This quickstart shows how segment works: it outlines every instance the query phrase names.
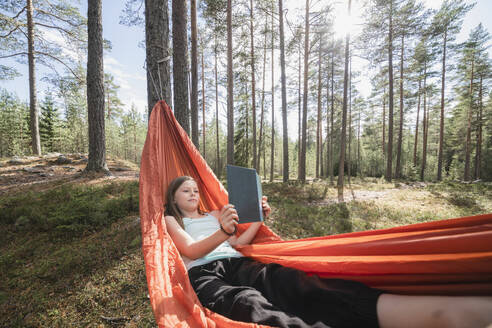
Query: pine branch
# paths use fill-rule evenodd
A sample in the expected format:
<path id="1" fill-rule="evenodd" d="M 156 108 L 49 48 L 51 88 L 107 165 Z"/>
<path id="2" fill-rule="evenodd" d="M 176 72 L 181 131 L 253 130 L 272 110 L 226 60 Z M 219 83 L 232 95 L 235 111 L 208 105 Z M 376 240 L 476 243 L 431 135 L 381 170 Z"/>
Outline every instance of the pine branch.
<path id="1" fill-rule="evenodd" d="M 34 24 L 48 28 L 55 29 L 56 29 L 67 34 L 73 38 L 80 42 L 85 42 L 77 37 L 74 33 L 61 27 L 50 25 L 45 24 L 37 22 Z"/>
<path id="2" fill-rule="evenodd" d="M 19 55 L 28 55 L 28 53 L 24 52 L 20 52 L 22 53 L 18 53 L 2 56 L 0 56 L 0 59 L 12 57 Z"/>
<path id="3" fill-rule="evenodd" d="M 0 38 L 6 38 L 8 37 L 14 32 L 21 27 L 19 26 L 21 25 L 17 25 L 14 29 L 10 31 L 5 35 L 0 35 Z"/>
<path id="4" fill-rule="evenodd" d="M 60 59 L 48 53 L 36 51 L 37 54 L 46 56 L 57 61 L 66 67 L 78 81 L 81 81 L 81 78 L 74 72 L 72 68 L 63 61 Z"/>
<path id="5" fill-rule="evenodd" d="M 19 15 L 28 7 L 24 6 L 15 16 L 10 19 L 14 20 L 19 17 Z"/>
<path id="6" fill-rule="evenodd" d="M 74 27 L 79 27 L 84 25 L 83 23 L 77 24 L 75 24 L 69 20 L 61 17 L 52 13 L 45 11 L 44 10 L 39 8 L 35 8 L 36 11 L 55 18 L 68 24 Z"/>

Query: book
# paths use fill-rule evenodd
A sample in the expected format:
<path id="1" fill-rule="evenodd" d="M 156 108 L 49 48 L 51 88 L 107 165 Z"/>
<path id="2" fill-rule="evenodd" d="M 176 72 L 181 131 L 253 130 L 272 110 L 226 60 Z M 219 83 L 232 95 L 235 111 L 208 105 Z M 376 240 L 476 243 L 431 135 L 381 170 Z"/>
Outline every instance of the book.
<path id="1" fill-rule="evenodd" d="M 227 186 L 229 197 L 229 203 L 234 205 L 239 217 L 239 223 L 245 223 L 263 221 L 262 196 L 261 180 L 255 169 L 247 168 L 231 165 L 227 165 Z"/>

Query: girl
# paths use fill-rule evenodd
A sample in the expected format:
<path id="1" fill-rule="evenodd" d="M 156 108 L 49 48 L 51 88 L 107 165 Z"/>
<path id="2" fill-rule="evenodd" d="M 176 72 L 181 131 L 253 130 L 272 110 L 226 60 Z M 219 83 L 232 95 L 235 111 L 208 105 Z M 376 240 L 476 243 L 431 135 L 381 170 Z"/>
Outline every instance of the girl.
<path id="1" fill-rule="evenodd" d="M 238 222 L 237 212 L 231 204 L 225 205 L 220 211 L 204 212 L 199 206 L 199 192 L 197 184 L 191 177 L 183 176 L 173 180 L 168 187 L 166 198 L 165 221 L 168 230 L 186 265 L 191 283 L 202 305 L 233 320 L 258 323 L 278 327 L 444 327 L 485 327 L 492 322 L 492 297 L 409 296 L 388 294 L 358 282 L 338 279 L 322 279 L 316 276 L 308 276 L 303 272 L 276 264 L 263 264 L 241 255 L 232 246 L 250 244 L 262 223 L 252 223 L 249 228 L 238 237 L 234 235 Z M 262 206 L 266 218 L 271 210 L 267 202 L 267 198 L 263 197 Z"/>

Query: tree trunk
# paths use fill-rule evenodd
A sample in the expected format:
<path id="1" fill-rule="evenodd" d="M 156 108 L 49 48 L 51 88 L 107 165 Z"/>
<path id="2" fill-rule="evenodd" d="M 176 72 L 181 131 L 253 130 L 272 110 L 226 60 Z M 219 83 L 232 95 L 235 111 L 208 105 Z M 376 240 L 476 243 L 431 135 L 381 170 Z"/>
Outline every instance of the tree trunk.
<path id="1" fill-rule="evenodd" d="M 472 54 L 472 62 L 471 71 L 470 86 L 469 90 L 470 94 L 470 101 L 468 113 L 467 128 L 466 140 L 465 147 L 465 158 L 464 179 L 466 181 L 470 181 L 470 170 L 471 136 L 471 126 L 473 107 L 473 91 L 474 69 L 474 58 Z"/>
<path id="2" fill-rule="evenodd" d="M 399 110 L 400 112 L 399 131 L 397 149 L 397 159 L 395 177 L 397 178 L 401 178 L 402 174 L 401 160 L 403 129 L 403 103 L 404 105 L 403 98 L 403 71 L 404 49 L 404 34 L 401 38 L 400 73 L 400 79 L 399 83 L 400 91 L 400 106 Z"/>
<path id="3" fill-rule="evenodd" d="M 145 23 L 146 55 L 147 86 L 148 108 L 148 119 L 154 106 L 160 100 L 165 100 L 167 104 L 173 106 L 172 101 L 170 64 L 169 43 L 169 30 L 168 1 L 161 1 L 145 0 Z"/>
<path id="4" fill-rule="evenodd" d="M 442 164 L 443 160 L 444 126 L 444 112 L 445 90 L 445 84 L 446 62 L 446 53 L 447 33 L 447 29 L 446 27 L 444 34 L 443 50 L 442 65 L 441 98 L 441 106 L 440 121 L 439 142 L 438 161 L 438 165 L 437 180 L 440 181 L 442 180 Z"/>
<path id="5" fill-rule="evenodd" d="M 275 89 L 274 70 L 274 18 L 273 14 L 272 14 L 271 25 L 271 79 L 272 87 L 271 85 L 272 101 L 272 107 L 271 111 L 272 117 L 271 122 L 272 126 L 271 141 L 271 147 L 270 178 L 270 182 L 274 181 L 273 180 L 274 168 L 275 142 L 275 111 L 274 102 L 275 98 L 274 93 Z M 272 12 L 274 12 L 273 7 L 275 2 L 272 2 Z"/>
<path id="6" fill-rule="evenodd" d="M 280 45 L 281 74 L 282 112 L 283 134 L 283 182 L 287 182 L 289 179 L 289 161 L 288 138 L 287 111 L 286 79 L 285 66 L 286 66 L 285 61 L 284 28 L 283 21 L 283 0 L 279 0 L 279 23 Z"/>
<path id="7" fill-rule="evenodd" d="M 422 156 L 422 160 L 420 176 L 420 180 L 424 182 L 425 174 L 426 163 L 427 153 L 427 128 L 428 130 L 427 123 L 427 113 L 426 106 L 427 108 L 426 102 L 427 96 L 426 98 L 427 92 L 426 86 L 427 70 L 427 63 L 424 63 L 424 77 L 423 90 L 424 94 L 423 107 L 423 139 Z"/>
<path id="8" fill-rule="evenodd" d="M 349 49 L 350 39 L 350 35 L 347 31 L 345 43 L 345 56 L 344 79 L 343 104 L 342 107 L 342 128 L 340 140 L 340 150 L 339 165 L 337 186 L 338 194 L 338 201 L 343 203 L 344 199 L 343 193 L 344 187 L 344 167 L 345 161 L 346 139 L 347 110 L 347 104 L 349 72 L 349 60 L 350 56 Z M 351 10 L 351 0 L 349 0 L 348 5 L 348 11 L 349 17 Z"/>
<path id="9" fill-rule="evenodd" d="M 331 130 L 330 123 L 329 106 L 330 92 L 329 94 L 330 87 L 329 82 L 330 82 L 328 67 L 328 62 L 326 72 L 327 73 L 326 80 L 326 128 L 326 133 L 325 137 L 326 143 L 326 155 L 325 168 L 326 168 L 324 177 L 328 178 L 329 174 L 330 160 L 330 150 L 331 142 L 330 138 Z"/>
<path id="10" fill-rule="evenodd" d="M 251 60 L 252 96 L 252 115 L 253 119 L 252 121 L 253 127 L 252 125 L 253 134 L 252 132 L 253 144 L 253 167 L 258 171 L 257 160 L 257 154 L 256 131 L 256 99 L 255 76 L 255 63 L 254 40 L 254 34 L 253 11 L 253 0 L 250 0 L 250 41 L 251 47 L 250 45 Z"/>
<path id="11" fill-rule="evenodd" d="M 382 120 L 383 128 L 382 139 L 382 143 L 383 159 L 386 153 L 386 134 L 385 136 L 386 128 L 386 90 L 384 85 L 383 90 L 383 113 Z"/>
<path id="12" fill-rule="evenodd" d="M 187 16 L 186 1 L 180 0 L 172 0 L 172 29 L 173 51 L 173 63 L 174 107 L 173 107 L 175 116 L 180 125 L 181 125 L 188 135 L 190 135 L 190 119 L 188 93 L 188 67 L 187 60 L 188 56 L 187 35 Z"/>
<path id="13" fill-rule="evenodd" d="M 137 152 L 137 137 L 136 126 L 136 122 L 134 122 L 133 127 L 134 151 L 134 162 L 137 163 L 138 163 Z"/>
<path id="14" fill-rule="evenodd" d="M 420 106 L 421 98 L 421 80 L 419 75 L 418 97 L 417 110 L 417 114 L 415 132 L 414 150 L 413 155 L 413 166 L 416 167 L 417 165 L 417 153 L 418 143 L 419 123 Z"/>
<path id="15" fill-rule="evenodd" d="M 205 109 L 205 86 L 204 67 L 204 55 L 203 44 L 202 42 L 201 55 L 201 73 L 202 95 L 202 150 L 204 159 L 206 160 L 206 142 L 205 138 L 206 134 L 206 130 Z"/>
<path id="16" fill-rule="evenodd" d="M 352 57 L 353 56 L 349 55 L 349 81 L 348 86 L 349 90 L 348 105 L 348 155 L 346 161 L 347 164 L 348 182 L 350 185 L 351 173 L 351 147 L 352 127 L 352 110 L 351 112 L 352 106 L 352 87 L 351 80 L 352 74 L 351 67 L 352 61 Z"/>
<path id="17" fill-rule="evenodd" d="M 198 62 L 197 39 L 197 23 L 196 0 L 190 0 L 191 2 L 190 9 L 191 13 L 191 81 L 191 116 L 192 140 L 197 149 L 199 148 L 199 142 L 198 119 Z"/>
<path id="18" fill-rule="evenodd" d="M 475 179 L 481 179 L 481 159 L 482 137 L 482 130 L 483 108 L 483 76 L 481 73 L 480 77 L 479 92 L 479 101 L 478 124 L 476 137 L 477 139 L 476 145 L 475 168 Z"/>
<path id="19" fill-rule="evenodd" d="M 260 164 L 261 152 L 263 151 L 264 153 L 264 148 L 266 148 L 262 145 L 265 143 L 263 139 L 264 139 L 263 135 L 264 113 L 265 86 L 266 59 L 267 37 L 267 33 L 265 33 L 264 40 L 264 49 L 262 79 L 262 86 L 261 109 L 260 128 L 259 135 L 258 152 L 257 157 L 257 161 L 258 161 L 257 165 L 258 171 L 260 168 Z M 265 32 L 267 29 L 268 23 L 267 16 L 265 16 Z"/>
<path id="20" fill-rule="evenodd" d="M 85 171 L 100 171 L 109 173 L 106 163 L 105 132 L 105 128 L 104 85 L 103 57 L 102 18 L 102 0 L 88 0 L 88 47 L 87 70 L 87 94 L 88 114 L 89 148 L 88 163 Z"/>
<path id="21" fill-rule="evenodd" d="M 320 155 L 321 151 L 321 115 L 321 59 L 321 42 L 322 38 L 320 34 L 320 37 L 318 51 L 318 70 L 317 103 L 317 113 L 316 146 L 316 177 L 319 178 L 320 176 L 320 163 L 322 159 Z"/>
<path id="22" fill-rule="evenodd" d="M 244 85 L 245 87 L 245 94 L 246 98 L 245 107 L 245 153 L 246 165 L 248 165 L 249 159 L 249 115 L 248 100 L 249 96 L 248 91 L 248 85 L 246 81 Z"/>
<path id="23" fill-rule="evenodd" d="M 360 175 L 358 176 L 362 176 L 361 162 L 360 159 L 360 137 L 361 119 L 361 108 L 359 108 L 358 113 L 358 119 L 357 138 L 357 168 L 359 172 Z"/>
<path id="24" fill-rule="evenodd" d="M 39 128 L 39 113 L 37 103 L 37 92 L 36 87 L 35 66 L 34 33 L 33 10 L 32 0 L 27 0 L 27 17 L 28 27 L 28 55 L 29 77 L 30 108 L 30 119 L 31 135 L 32 151 L 34 155 L 41 156 L 41 146 Z"/>
<path id="25" fill-rule="evenodd" d="M 300 167 L 299 178 L 302 182 L 306 181 L 306 145 L 307 113 L 307 107 L 308 85 L 309 54 L 309 0 L 306 0 L 305 17 L 305 28 L 304 51 L 304 83 L 303 100 L 302 123 L 301 152 L 300 157 Z"/>
<path id="26" fill-rule="evenodd" d="M 330 184 L 332 185 L 334 184 L 333 155 L 333 142 L 334 120 L 334 65 L 335 47 L 334 36 L 332 39 L 333 49 L 332 47 L 331 66 L 331 112 L 330 123 L 331 129 L 329 141 L 329 163 L 328 167 L 330 178 Z"/>
<path id="27" fill-rule="evenodd" d="M 215 84 L 215 96 L 216 114 L 215 112 L 216 118 L 216 173 L 218 178 L 220 178 L 221 174 L 220 165 L 220 157 L 219 134 L 219 112 L 218 83 L 218 68 L 217 64 L 218 58 L 217 54 L 218 50 L 217 39 L 217 34 L 215 34 L 214 38 L 215 42 L 214 47 L 214 62 Z"/>
<path id="28" fill-rule="evenodd" d="M 227 139 L 227 163 L 233 165 L 234 163 L 234 124 L 233 89 L 234 80 L 233 71 L 233 64 L 232 51 L 233 47 L 232 40 L 232 0 L 227 0 L 227 128 L 228 132 Z"/>
<path id="29" fill-rule="evenodd" d="M 389 83 L 389 109 L 388 132 L 387 160 L 387 164 L 385 178 L 389 183 L 392 179 L 392 157 L 393 135 L 393 77 L 393 58 L 392 60 L 393 52 L 393 48 L 392 44 L 393 36 L 393 23 L 392 19 L 393 9 L 393 0 L 391 0 L 390 5 L 389 26 L 388 47 L 389 67 L 388 65 Z"/>
<path id="30" fill-rule="evenodd" d="M 301 69 L 302 71 L 301 64 L 301 44 L 299 41 L 298 62 L 298 67 L 299 65 L 298 72 L 298 180 L 300 180 L 301 170 L 302 137 L 302 119 L 301 96 Z"/>

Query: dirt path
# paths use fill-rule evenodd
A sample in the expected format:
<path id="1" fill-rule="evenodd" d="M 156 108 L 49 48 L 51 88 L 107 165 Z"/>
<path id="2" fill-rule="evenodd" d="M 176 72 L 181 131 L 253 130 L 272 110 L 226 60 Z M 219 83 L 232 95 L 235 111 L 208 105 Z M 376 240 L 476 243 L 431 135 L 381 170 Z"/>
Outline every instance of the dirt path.
<path id="1" fill-rule="evenodd" d="M 124 161 L 107 159 L 107 163 L 112 175 L 111 177 L 102 176 L 96 179 L 92 176 L 87 176 L 82 173 L 87 164 L 87 156 L 82 154 L 70 154 L 64 155 L 56 153 L 57 154 L 50 154 L 40 157 L 17 157 L 4 161 L 0 162 L 0 195 L 5 193 L 18 192 L 26 190 L 41 190 L 48 188 L 54 184 L 61 184 L 76 180 L 83 183 L 91 183 L 105 179 L 110 180 L 118 179 L 129 180 L 138 179 L 138 168 L 135 164 Z"/>

